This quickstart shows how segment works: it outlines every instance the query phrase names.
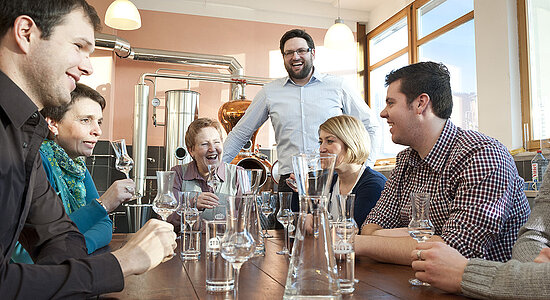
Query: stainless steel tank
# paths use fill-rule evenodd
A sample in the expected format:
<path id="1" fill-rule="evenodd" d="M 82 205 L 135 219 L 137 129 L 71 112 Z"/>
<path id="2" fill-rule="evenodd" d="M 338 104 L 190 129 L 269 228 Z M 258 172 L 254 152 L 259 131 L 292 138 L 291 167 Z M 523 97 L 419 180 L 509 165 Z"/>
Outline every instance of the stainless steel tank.
<path id="1" fill-rule="evenodd" d="M 192 161 L 185 146 L 185 134 L 190 123 L 194 121 L 198 116 L 199 98 L 200 93 L 190 90 L 170 90 L 165 92 L 166 111 L 165 112 L 165 138 L 166 160 L 166 171 L 176 165 L 186 163 Z"/>

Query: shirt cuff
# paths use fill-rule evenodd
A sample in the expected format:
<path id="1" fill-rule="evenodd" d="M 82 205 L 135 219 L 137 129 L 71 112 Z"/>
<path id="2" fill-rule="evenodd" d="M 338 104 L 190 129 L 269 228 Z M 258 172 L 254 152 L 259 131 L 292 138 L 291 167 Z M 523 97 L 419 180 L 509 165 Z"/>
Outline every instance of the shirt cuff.
<path id="1" fill-rule="evenodd" d="M 124 287 L 124 277 L 119 263 L 115 256 L 110 253 L 103 254 L 91 257 L 88 261 L 93 272 L 93 285 L 92 287 L 94 296 L 106 293 L 121 291 Z"/>

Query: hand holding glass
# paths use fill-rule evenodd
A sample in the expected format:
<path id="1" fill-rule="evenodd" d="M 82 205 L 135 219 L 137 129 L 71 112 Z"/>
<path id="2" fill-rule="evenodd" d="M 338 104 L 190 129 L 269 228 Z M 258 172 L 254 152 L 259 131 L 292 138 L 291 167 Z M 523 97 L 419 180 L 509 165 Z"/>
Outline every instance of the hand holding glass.
<path id="1" fill-rule="evenodd" d="M 129 173 L 133 167 L 134 163 L 133 159 L 128 155 L 126 146 L 125 139 L 120 139 L 122 140 L 111 141 L 111 144 L 115 152 L 116 159 L 115 162 L 115 168 L 119 171 L 125 174 L 126 178 L 130 180 Z M 132 199 L 137 199 L 142 196 L 134 191 L 127 190 L 133 194 Z"/>

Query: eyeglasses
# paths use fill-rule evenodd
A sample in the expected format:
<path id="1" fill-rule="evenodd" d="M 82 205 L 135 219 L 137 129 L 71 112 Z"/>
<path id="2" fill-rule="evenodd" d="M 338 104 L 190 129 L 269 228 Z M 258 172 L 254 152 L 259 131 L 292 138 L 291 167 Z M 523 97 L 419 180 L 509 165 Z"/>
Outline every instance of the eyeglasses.
<path id="1" fill-rule="evenodd" d="M 300 48 L 296 50 L 288 50 L 283 53 L 284 58 L 285 57 L 289 57 L 294 55 L 294 53 L 296 53 L 300 56 L 302 56 L 306 54 L 307 53 L 312 51 L 312 48 Z"/>

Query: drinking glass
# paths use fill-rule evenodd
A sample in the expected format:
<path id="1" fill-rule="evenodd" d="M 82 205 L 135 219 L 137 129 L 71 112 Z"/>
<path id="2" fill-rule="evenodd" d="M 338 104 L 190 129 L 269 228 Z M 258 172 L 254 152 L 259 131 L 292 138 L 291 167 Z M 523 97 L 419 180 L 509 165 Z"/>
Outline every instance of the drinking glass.
<path id="1" fill-rule="evenodd" d="M 182 193 L 183 195 L 182 199 L 184 204 L 183 213 L 183 218 L 180 222 L 182 239 L 181 240 L 182 249 L 180 255 L 182 260 L 186 261 L 191 260 L 198 260 L 200 256 L 200 231 L 198 228 L 194 228 L 201 215 L 196 207 L 197 200 L 199 193 L 195 191 L 187 191 Z"/>
<path id="2" fill-rule="evenodd" d="M 208 165 L 207 165 L 209 173 L 208 176 L 207 181 L 207 185 L 211 188 L 213 193 L 217 192 L 217 188 L 220 183 L 220 181 L 217 175 L 217 172 L 218 164 L 210 164 Z"/>
<path id="3" fill-rule="evenodd" d="M 250 195 L 253 199 L 250 209 L 251 216 L 248 220 L 248 231 L 256 242 L 255 256 L 265 256 L 265 244 L 262 237 L 262 232 L 260 216 L 260 206 L 256 200 L 256 196 L 261 186 L 261 181 L 262 169 L 237 169 L 237 177 L 238 183 L 244 195 Z"/>
<path id="4" fill-rule="evenodd" d="M 427 240 L 434 234 L 433 226 L 429 218 L 430 199 L 431 195 L 430 193 L 421 193 L 411 192 L 410 195 L 411 204 L 412 218 L 408 226 L 409 235 L 419 243 L 425 242 Z M 420 285 L 429 286 L 429 284 L 421 281 L 415 278 L 409 279 L 411 285 L 419 286 Z"/>
<path id="5" fill-rule="evenodd" d="M 282 255 L 290 254 L 288 247 L 289 243 L 289 237 L 288 229 L 289 225 L 294 221 L 294 214 L 291 209 L 292 192 L 279 192 L 279 209 L 277 215 L 277 220 L 282 224 L 285 229 L 285 237 L 283 249 L 275 253 Z"/>
<path id="6" fill-rule="evenodd" d="M 157 171 L 157 183 L 158 189 L 157 194 L 153 201 L 153 210 L 161 217 L 163 221 L 166 221 L 167 217 L 172 214 L 176 210 L 178 206 L 178 202 L 173 193 L 172 188 L 174 180 L 175 172 L 173 171 Z"/>
<path id="7" fill-rule="evenodd" d="M 270 223 L 269 222 L 269 216 L 274 212 L 273 201 L 274 199 L 276 202 L 276 195 L 272 195 L 270 191 L 265 191 L 261 193 L 261 203 L 260 210 L 261 212 L 264 216 L 266 220 L 266 224 Z M 262 234 L 264 238 L 272 238 L 273 236 L 267 232 L 267 224 L 264 230 L 263 234 Z"/>
<path id="8" fill-rule="evenodd" d="M 221 254 L 223 258 L 230 262 L 235 270 L 234 291 L 234 296 L 236 300 L 238 297 L 238 282 L 240 269 L 243 263 L 247 261 L 254 255 L 255 247 L 255 241 L 248 231 L 246 226 L 250 212 L 250 208 L 254 203 L 254 198 L 249 196 L 229 196 L 227 215 L 226 231 L 221 242 Z M 239 209 L 236 211 L 236 205 L 238 201 Z"/>
<path id="9" fill-rule="evenodd" d="M 130 180 L 129 173 L 133 167 L 134 163 L 133 159 L 128 155 L 126 146 L 125 139 L 120 139 L 122 140 L 111 141 L 111 144 L 115 152 L 116 159 L 115 162 L 115 169 L 125 174 L 126 178 Z M 133 193 L 132 200 L 140 198 L 141 196 L 140 194 L 135 192 L 135 190 L 132 191 L 128 190 L 129 192 Z"/>

